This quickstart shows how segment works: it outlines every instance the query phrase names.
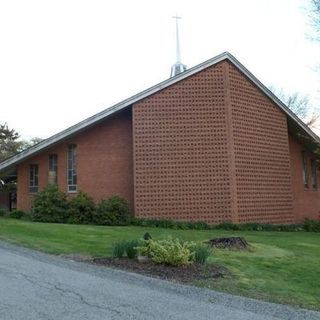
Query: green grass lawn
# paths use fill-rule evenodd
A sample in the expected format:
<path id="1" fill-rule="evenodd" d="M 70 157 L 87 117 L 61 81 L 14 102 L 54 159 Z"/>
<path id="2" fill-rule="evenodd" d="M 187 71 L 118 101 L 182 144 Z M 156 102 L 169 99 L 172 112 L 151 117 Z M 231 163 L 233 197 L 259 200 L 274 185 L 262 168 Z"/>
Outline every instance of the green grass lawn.
<path id="1" fill-rule="evenodd" d="M 208 262 L 225 266 L 232 272 L 232 276 L 223 279 L 201 281 L 194 284 L 227 292 L 280 303 L 284 303 L 307 308 L 320 310 L 320 234 L 301 232 L 265 232 L 243 231 L 225 231 L 217 230 L 207 231 L 162 229 L 138 227 L 111 227 L 68 225 L 37 223 L 1 218 L 0 223 L 0 239 L 10 242 L 53 254 L 68 254 L 75 253 L 93 256 L 110 256 L 113 242 L 124 239 L 140 239 L 147 230 L 155 238 L 160 238 L 170 235 L 184 240 L 203 241 L 213 237 L 237 235 L 245 237 L 252 246 L 251 252 L 215 250 Z"/>

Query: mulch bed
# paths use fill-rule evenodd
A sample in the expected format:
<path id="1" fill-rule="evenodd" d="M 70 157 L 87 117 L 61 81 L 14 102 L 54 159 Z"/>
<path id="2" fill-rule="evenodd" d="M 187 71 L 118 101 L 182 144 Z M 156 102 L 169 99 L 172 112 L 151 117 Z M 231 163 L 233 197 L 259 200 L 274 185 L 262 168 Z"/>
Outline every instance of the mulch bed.
<path id="1" fill-rule="evenodd" d="M 202 265 L 196 263 L 186 266 L 180 267 L 176 267 L 152 263 L 152 261 L 140 262 L 136 259 L 120 258 L 122 259 L 108 258 L 94 258 L 92 261 L 94 264 L 128 271 L 167 280 L 171 280 L 186 283 L 190 283 L 196 280 L 221 278 L 230 275 L 229 271 L 225 267 L 209 264 Z"/>
<path id="2" fill-rule="evenodd" d="M 205 264 L 203 265 L 196 263 L 187 266 L 179 267 L 157 264 L 149 260 L 145 262 L 140 262 L 136 259 L 120 258 L 121 259 L 107 257 L 97 258 L 92 258 L 87 256 L 75 255 L 62 255 L 66 258 L 74 260 L 112 268 L 119 269 L 167 280 L 185 283 L 190 283 L 196 280 L 224 278 L 231 275 L 228 269 L 222 266 L 218 266 L 213 264 Z M 243 237 L 229 237 L 225 238 L 215 238 L 205 242 L 212 247 L 227 249 L 231 249 L 242 250 L 249 249 L 249 245 Z"/>
<path id="3" fill-rule="evenodd" d="M 231 249 L 244 250 L 248 249 L 249 245 L 245 239 L 246 238 L 240 237 L 227 237 L 223 238 L 215 238 L 210 240 L 206 242 L 204 242 L 208 244 L 212 247 L 220 248 L 225 249 Z"/>

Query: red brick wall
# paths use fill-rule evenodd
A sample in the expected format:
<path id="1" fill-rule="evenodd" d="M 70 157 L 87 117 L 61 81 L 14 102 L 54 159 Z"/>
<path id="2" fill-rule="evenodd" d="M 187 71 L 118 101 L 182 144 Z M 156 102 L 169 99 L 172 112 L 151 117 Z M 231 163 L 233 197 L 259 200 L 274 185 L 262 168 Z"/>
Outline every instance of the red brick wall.
<path id="1" fill-rule="evenodd" d="M 236 179 L 237 199 L 238 221 L 243 223 L 251 221 L 275 223 L 293 223 L 292 185 L 291 178 L 287 120 L 286 116 L 275 103 L 268 98 L 231 64 L 229 64 L 230 99 L 232 112 L 232 121 L 235 174 Z"/>
<path id="2" fill-rule="evenodd" d="M 137 103 L 133 107 L 134 168 L 135 176 L 134 180 L 135 190 L 135 213 L 137 217 L 160 218 L 180 220 L 204 220 L 210 223 L 216 223 L 232 219 L 232 200 L 230 188 L 231 180 L 229 164 L 229 154 L 228 123 L 226 106 L 225 81 L 225 62 L 216 65 L 183 80 Z"/>
<path id="3" fill-rule="evenodd" d="M 205 220 L 210 223 L 218 223 L 222 221 L 247 222 L 253 221 L 275 223 L 290 223 L 294 221 L 293 208 L 293 197 L 287 123 L 286 115 L 229 62 L 222 62 L 157 93 L 135 104 L 133 110 L 135 189 L 135 212 L 138 217 L 161 218 L 184 220 Z"/>
<path id="4" fill-rule="evenodd" d="M 293 185 L 293 194 L 294 214 L 296 222 L 302 222 L 306 218 L 314 219 L 315 220 L 319 220 L 320 216 L 320 172 L 318 167 L 317 175 L 318 187 L 316 190 L 312 187 L 311 182 L 311 159 L 315 158 L 313 154 L 309 152 L 306 152 L 307 163 L 309 176 L 309 188 L 304 188 L 303 175 L 302 153 L 305 149 L 297 140 L 290 136 L 289 139 L 290 150 L 291 166 L 292 177 Z"/>
<path id="5" fill-rule="evenodd" d="M 54 153 L 58 154 L 58 183 L 59 187 L 62 191 L 67 192 L 67 151 L 69 142 L 77 144 L 77 156 L 78 190 L 84 191 L 90 195 L 97 201 L 113 195 L 118 195 L 127 199 L 133 208 L 133 180 L 132 161 L 133 157 L 132 152 L 132 124 L 131 111 L 126 110 L 90 128 L 28 160 L 18 166 L 18 191 L 17 196 L 18 208 L 24 210 L 29 210 L 31 202 L 32 196 L 29 192 L 29 164 L 39 164 L 39 184 L 40 190 L 48 184 L 48 155 Z"/>

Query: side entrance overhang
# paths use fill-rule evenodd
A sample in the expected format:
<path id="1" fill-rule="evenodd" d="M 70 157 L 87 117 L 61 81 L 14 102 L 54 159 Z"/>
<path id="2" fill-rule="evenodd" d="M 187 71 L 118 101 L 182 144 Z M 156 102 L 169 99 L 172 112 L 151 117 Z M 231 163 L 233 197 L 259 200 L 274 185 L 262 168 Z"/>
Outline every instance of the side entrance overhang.
<path id="1" fill-rule="evenodd" d="M 17 203 L 16 199 L 17 189 L 17 173 L 15 169 L 11 169 L 11 170 L 1 174 L 0 177 L 0 208 L 2 208 L 6 210 L 11 211 L 16 208 L 16 203 Z"/>

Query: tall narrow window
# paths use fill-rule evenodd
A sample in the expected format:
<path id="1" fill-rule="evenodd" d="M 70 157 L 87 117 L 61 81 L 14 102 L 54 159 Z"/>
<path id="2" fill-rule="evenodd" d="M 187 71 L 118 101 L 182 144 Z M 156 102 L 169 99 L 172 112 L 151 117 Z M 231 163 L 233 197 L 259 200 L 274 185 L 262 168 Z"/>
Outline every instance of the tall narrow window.
<path id="1" fill-rule="evenodd" d="M 311 159 L 311 165 L 312 177 L 311 175 L 312 179 L 312 185 L 313 189 L 317 189 L 317 163 L 315 159 Z"/>
<path id="2" fill-rule="evenodd" d="M 77 191 L 77 173 L 76 166 L 77 158 L 76 149 L 76 145 L 74 144 L 70 144 L 68 147 L 68 190 L 69 192 L 73 192 Z"/>
<path id="3" fill-rule="evenodd" d="M 48 179 L 48 183 L 51 184 L 57 184 L 57 180 L 58 162 L 58 158 L 57 154 L 52 154 L 50 155 L 49 156 L 49 166 Z"/>
<path id="4" fill-rule="evenodd" d="M 38 176 L 39 168 L 38 164 L 31 164 L 29 168 L 29 191 L 33 193 L 34 193 L 38 192 L 39 182 Z"/>
<path id="5" fill-rule="evenodd" d="M 303 172 L 303 179 L 304 187 L 307 188 L 309 187 L 308 176 L 308 171 L 307 160 L 305 152 L 303 150 L 302 154 L 302 158 Z"/>

